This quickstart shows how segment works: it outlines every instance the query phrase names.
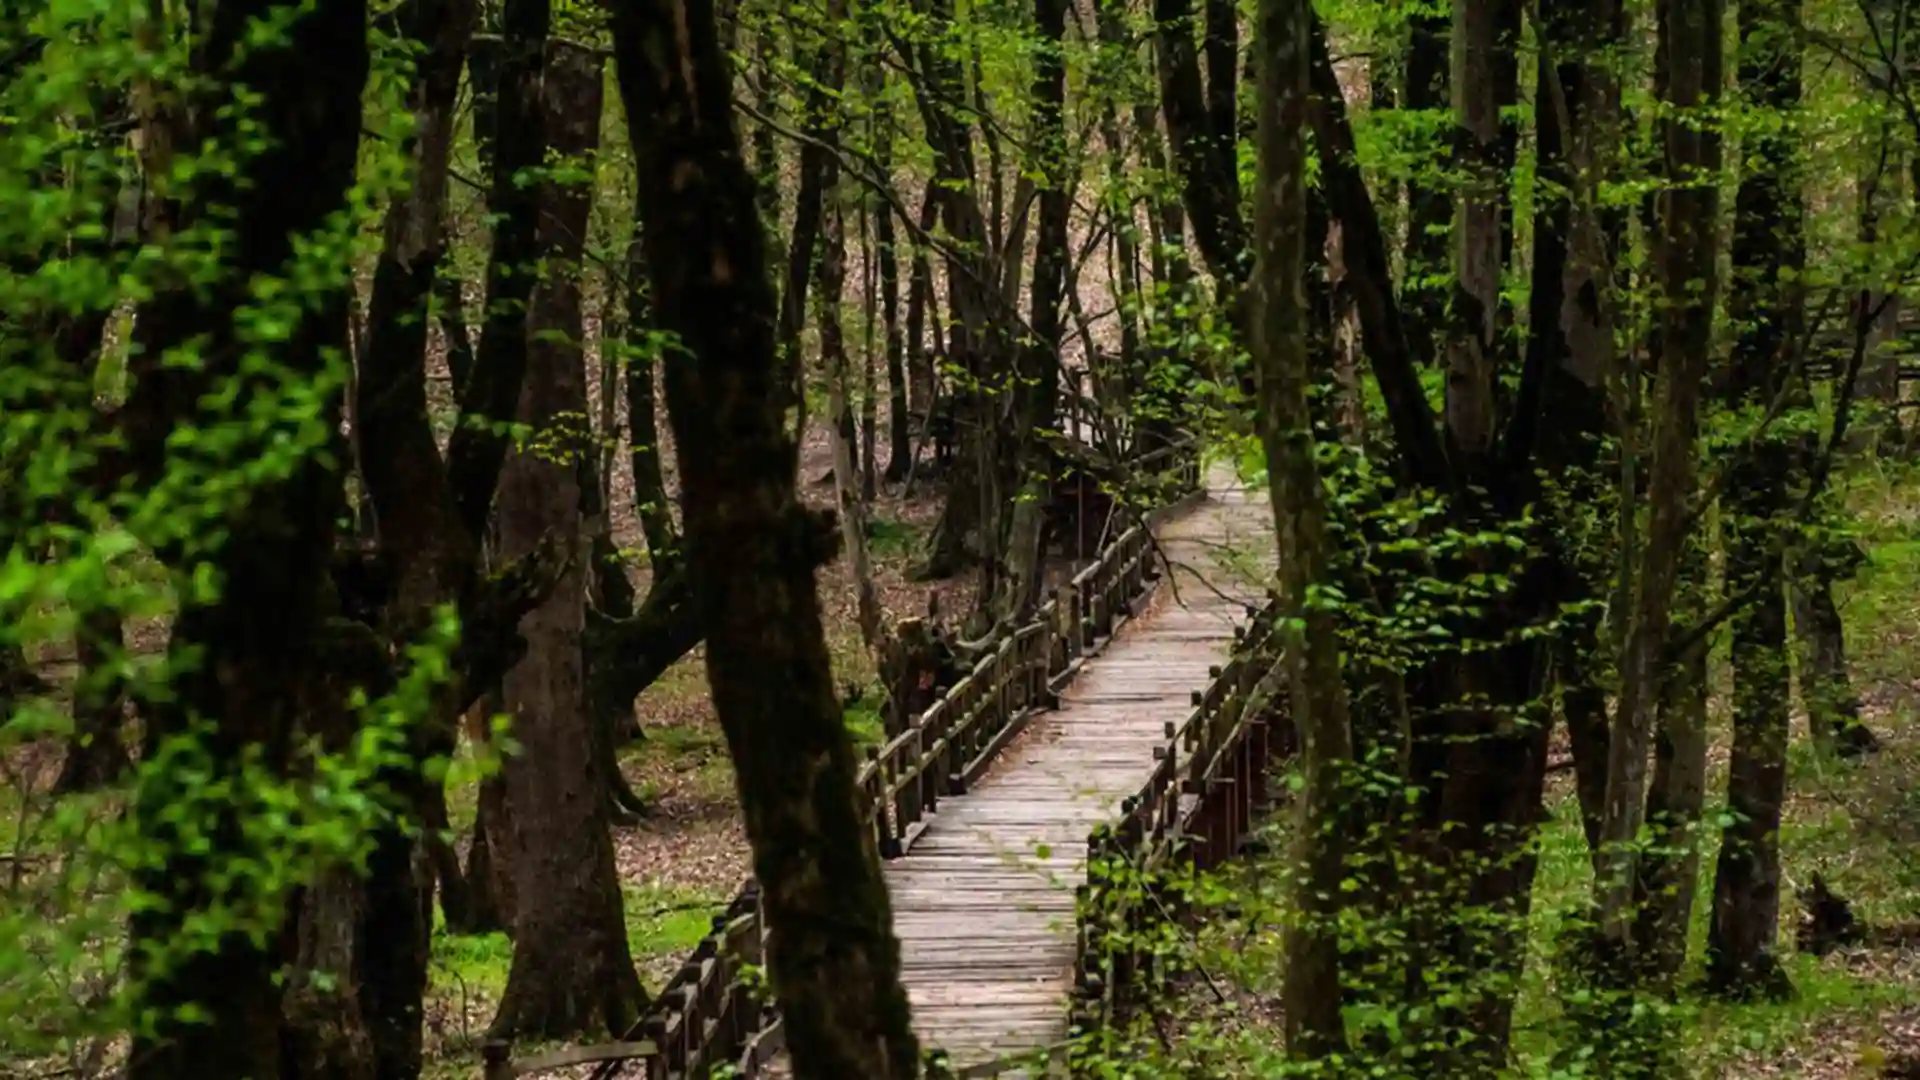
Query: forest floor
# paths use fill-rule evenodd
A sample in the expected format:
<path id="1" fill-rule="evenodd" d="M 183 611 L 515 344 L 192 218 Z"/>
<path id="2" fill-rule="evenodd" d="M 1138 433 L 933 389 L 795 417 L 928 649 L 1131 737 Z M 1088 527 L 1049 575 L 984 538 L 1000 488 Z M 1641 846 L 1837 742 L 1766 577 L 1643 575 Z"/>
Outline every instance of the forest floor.
<path id="1" fill-rule="evenodd" d="M 1688 1075 L 1704 1078 L 1842 1080 L 1920 1074 L 1888 1071 L 1894 1062 L 1920 1069 L 1920 952 L 1855 947 L 1820 958 L 1791 952 L 1800 908 L 1792 892 L 1818 873 L 1871 925 L 1920 921 L 1920 731 L 1920 467 L 1885 465 L 1852 476 L 1844 482 L 1869 561 L 1836 597 L 1847 625 L 1852 675 L 1865 720 L 1883 741 L 1883 751 L 1858 762 L 1840 762 L 1813 750 L 1803 714 L 1796 713 L 1781 847 L 1787 894 L 1782 897 L 1780 947 L 1797 994 L 1783 1003 L 1729 1005 L 1683 990 L 1670 1015 Z M 1240 864 L 1227 890 L 1232 906 L 1203 919 L 1197 940 L 1188 942 L 1211 980 L 1197 980 L 1181 1004 L 1169 1055 L 1220 1078 L 1274 1076 L 1280 1039 L 1279 983 L 1286 863 L 1276 855 Z M 1591 894 L 1592 873 L 1569 770 L 1549 777 L 1549 819 L 1540 837 L 1527 966 L 1514 1022 L 1520 1077 L 1586 1076 L 1554 1060 L 1571 1045 L 1557 1005 L 1555 952 L 1569 920 Z M 1731 735 L 1723 641 L 1711 705 L 1709 823 L 1722 802 Z M 1685 987 L 1697 980 L 1709 915 L 1718 829 L 1704 840 Z"/>

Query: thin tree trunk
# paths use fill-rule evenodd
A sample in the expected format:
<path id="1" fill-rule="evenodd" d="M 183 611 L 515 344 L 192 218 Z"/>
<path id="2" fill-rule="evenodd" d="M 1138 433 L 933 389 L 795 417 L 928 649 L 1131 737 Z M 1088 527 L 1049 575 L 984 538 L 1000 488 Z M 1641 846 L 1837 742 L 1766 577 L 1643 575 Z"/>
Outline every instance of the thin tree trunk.
<path id="1" fill-rule="evenodd" d="M 466 536 L 486 536 L 495 490 L 510 445 L 506 434 L 519 405 L 530 345 L 526 327 L 540 253 L 538 190 L 523 182 L 522 174 L 543 167 L 548 146 L 548 121 L 542 110 L 546 47 L 552 21 L 551 0 L 506 0 L 502 9 L 497 111 L 488 211 L 495 222 L 487 275 L 483 329 L 469 383 L 460 400 L 462 422 L 450 435 L 447 453 L 448 480 Z"/>
<path id="2" fill-rule="evenodd" d="M 902 483 L 906 478 L 913 458 L 912 417 L 909 401 L 909 379 L 906 363 L 906 343 L 900 322 L 899 301 L 900 297 L 899 264 L 892 211 L 883 203 L 876 201 L 873 209 L 879 274 L 881 316 L 884 325 L 889 408 L 889 462 L 883 478 L 889 483 Z M 891 143 L 883 139 L 881 146 L 886 149 Z"/>
<path id="3" fill-rule="evenodd" d="M 923 0 L 919 7 L 933 38 L 911 49 L 917 72 L 916 101 L 935 157 L 935 181 L 929 192 L 937 198 L 945 231 L 959 253 L 947 276 L 949 341 L 947 360 L 962 376 L 949 383 L 956 446 L 945 505 L 934 529 L 925 576 L 944 577 L 974 566 L 982 572 L 975 616 L 986 616 L 1004 593 L 1005 566 L 1001 511 L 1014 500 L 1007 448 L 1017 443 L 1003 395 L 1014 383 L 1019 368 L 1018 347 L 998 302 L 1003 275 L 1000 241 L 989 232 L 1000 220 L 984 212 L 977 193 L 979 181 L 971 129 L 952 108 L 952 102 L 968 98 L 962 66 L 937 39 L 954 28 L 952 0 Z M 998 189 L 997 141 L 987 126 L 988 184 Z"/>
<path id="4" fill-rule="evenodd" d="M 930 186 L 923 195 L 917 223 L 918 231 L 912 249 L 908 298 L 905 320 L 905 362 L 909 383 L 910 412 L 922 422 L 922 444 L 930 438 L 938 403 L 938 381 L 934 360 L 928 347 L 927 324 L 931 318 L 936 336 L 941 333 L 933 289 L 930 261 L 925 246 L 916 238 L 931 231 L 937 219 L 938 202 Z M 910 480 L 916 459 L 909 455 L 907 473 Z M 928 448 L 921 444 L 919 451 L 924 452 Z"/>
<path id="5" fill-rule="evenodd" d="M 877 269 L 869 230 L 871 217 L 865 212 L 872 199 L 862 198 L 859 215 L 863 278 L 862 283 L 862 303 L 863 321 L 861 405 L 860 489 L 863 502 L 870 505 L 877 495 L 878 471 L 876 462 L 878 433 L 878 404 L 877 365 L 879 347 L 876 336 L 879 321 L 877 309 L 878 299 Z"/>
<path id="6" fill-rule="evenodd" d="M 440 605 L 460 598 L 475 574 L 480 546 L 461 524 L 429 418 L 425 374 L 428 328 L 438 292 L 457 395 L 471 384 L 473 355 L 456 277 L 442 277 L 447 221 L 446 196 L 460 76 L 479 14 L 472 0 L 440 0 L 404 8 L 403 34 L 422 48 L 408 102 L 414 117 L 411 186 L 389 208 L 368 308 L 366 343 L 354 396 L 356 458 L 375 521 L 380 551 L 395 569 L 396 584 L 387 612 L 389 626 L 419 628 Z M 410 732 L 409 763 L 389 783 L 407 801 L 410 813 L 381 832 L 368 863 L 364 915 L 359 927 L 363 1010 L 372 1033 L 380 1080 L 411 1080 L 421 1069 L 424 1003 L 431 946 L 431 902 L 436 877 L 448 926 L 457 932 L 473 928 L 466 881 L 447 837 L 444 788 L 426 774 L 426 761 L 452 753 L 456 740 L 452 703 L 435 700 L 429 715 Z"/>
<path id="7" fill-rule="evenodd" d="M 1408 228 L 1405 240 L 1401 303 L 1407 326 L 1406 332 L 1417 356 L 1427 360 L 1437 355 L 1447 293 L 1438 280 L 1448 269 L 1449 231 L 1453 211 L 1446 191 L 1418 174 L 1407 182 Z M 1409 39 L 1406 57 L 1405 109 L 1437 116 L 1450 108 L 1451 94 L 1449 51 L 1452 22 L 1445 8 L 1427 8 L 1409 17 Z M 1444 143 L 1435 155 L 1444 153 Z"/>
<path id="8" fill-rule="evenodd" d="M 781 401 L 799 408 L 799 432 L 806 431 L 805 363 L 801 347 L 807 309 L 807 291 L 816 267 L 824 203 L 838 180 L 837 151 L 841 126 L 839 95 L 845 80 L 845 50 L 835 35 L 846 14 L 845 0 L 830 0 L 825 16 L 827 29 L 803 62 L 809 88 L 802 127 L 807 138 L 799 152 L 799 181 L 780 314 L 778 346 L 782 362 L 788 367 L 789 388 Z M 829 424 L 839 423 L 840 417 L 828 417 Z"/>
<path id="9" fill-rule="evenodd" d="M 1640 975 L 1671 991 L 1686 958 L 1688 934 L 1697 888 L 1706 782 L 1708 671 L 1706 650 L 1694 649 L 1667 672 L 1661 689 L 1654 769 L 1645 817 L 1651 838 L 1638 873 L 1637 893 L 1639 908 L 1634 936 Z M 1703 611 L 1702 595 L 1707 566 L 1703 540 L 1695 537 L 1688 544 L 1674 629 L 1681 634 Z"/>
<path id="10" fill-rule="evenodd" d="M 769 238 L 769 265 L 778 266 L 786 262 L 787 254 L 780 243 L 793 232 L 783 226 L 782 165 L 776 133 L 770 124 L 760 123 L 754 126 L 752 134 L 753 166 L 757 184 L 757 207 Z M 778 65 L 777 38 L 771 26 L 762 25 L 755 34 L 753 84 L 759 109 L 767 118 L 779 118 L 782 104 L 775 83 Z"/>
<path id="11" fill-rule="evenodd" d="M 995 614 L 1001 617 L 1022 618 L 1039 602 L 1043 573 L 1043 534 L 1048 492 L 1053 488 L 1052 451 L 1034 434 L 1057 427 L 1057 399 L 1060 382 L 1059 352 L 1064 331 L 1062 307 L 1067 286 L 1069 206 L 1064 109 L 1067 70 L 1063 54 L 1066 19 L 1066 0 L 1036 0 L 1034 11 L 1039 48 L 1033 85 L 1035 158 L 1028 170 L 1038 176 L 1039 208 L 1034 249 L 1030 323 L 1035 333 L 1022 351 L 1020 387 L 1016 391 L 1016 441 L 1009 451 L 1021 492 L 1005 515 L 1007 573 L 1003 580 L 1004 596 L 995 599 Z"/>
<path id="12" fill-rule="evenodd" d="M 1192 0 L 1153 0 L 1153 15 L 1158 28 L 1156 50 L 1163 112 L 1174 164 L 1182 180 L 1188 221 L 1206 265 L 1218 283 L 1228 312 L 1245 311 L 1237 297 L 1246 278 L 1247 227 L 1241 213 L 1234 128 L 1214 129 L 1221 118 L 1223 98 L 1233 92 L 1229 87 L 1235 68 L 1209 72 L 1216 88 L 1210 98 L 1204 85 L 1194 40 Z M 1216 11 L 1209 25 L 1210 60 L 1221 54 L 1222 21 Z"/>
<path id="13" fill-rule="evenodd" d="M 858 479 L 857 454 L 849 431 L 850 423 L 835 422 L 832 437 L 835 483 L 843 544 L 849 557 L 857 591 L 857 620 L 863 642 L 878 662 L 885 658 L 885 614 L 878 597 L 866 535 L 867 507 Z M 830 192 L 824 216 L 818 264 L 819 294 L 818 328 L 822 361 L 828 380 L 831 415 L 843 421 L 851 415 L 849 396 L 850 373 L 841 315 L 845 274 L 845 215 L 839 192 Z"/>
<path id="14" fill-rule="evenodd" d="M 1664 158 L 1670 187 L 1660 194 L 1660 232 L 1654 249 L 1665 300 L 1660 331 L 1659 383 L 1654 410 L 1650 478 L 1644 497 L 1651 514 L 1634 575 L 1632 608 L 1622 661 L 1620 703 L 1610 735 L 1605 809 L 1596 896 L 1609 962 L 1630 962 L 1634 955 L 1632 935 L 1637 859 L 1632 845 L 1644 813 L 1647 752 L 1655 724 L 1674 589 L 1683 557 L 1693 479 L 1699 395 L 1711 352 L 1711 317 L 1717 291 L 1718 186 L 1700 179 L 1718 174 L 1721 142 L 1712 124 L 1684 122 L 1676 116 L 1663 121 Z M 1690 111 L 1713 105 L 1721 86 L 1721 0 L 1670 0 L 1660 25 L 1660 49 L 1669 59 L 1661 95 L 1675 110 Z"/>

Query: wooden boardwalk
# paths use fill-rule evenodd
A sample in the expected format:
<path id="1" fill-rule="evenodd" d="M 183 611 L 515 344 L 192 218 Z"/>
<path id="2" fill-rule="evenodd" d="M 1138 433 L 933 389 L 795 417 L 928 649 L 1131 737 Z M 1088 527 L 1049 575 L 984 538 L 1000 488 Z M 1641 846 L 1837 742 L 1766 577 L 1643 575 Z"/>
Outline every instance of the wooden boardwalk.
<path id="1" fill-rule="evenodd" d="M 1256 568 L 1272 565 L 1272 520 L 1262 493 L 1246 491 L 1227 470 L 1208 476 L 1209 498 L 1170 517 L 1155 533 L 1172 570 L 1101 654 L 1089 660 L 1063 694 L 1060 710 L 1040 714 L 966 795 L 945 801 L 906 854 L 885 866 L 917 1031 L 924 1045 L 946 1049 L 957 1067 L 1065 1039 L 1071 973 L 1075 959 L 1075 889 L 1084 879 L 1087 835 L 1096 825 L 1114 819 L 1120 798 L 1137 790 L 1153 769 L 1153 749 L 1165 742 L 1165 725 L 1187 716 L 1191 692 L 1207 685 L 1210 667 L 1226 661 L 1234 629 L 1265 593 Z"/>

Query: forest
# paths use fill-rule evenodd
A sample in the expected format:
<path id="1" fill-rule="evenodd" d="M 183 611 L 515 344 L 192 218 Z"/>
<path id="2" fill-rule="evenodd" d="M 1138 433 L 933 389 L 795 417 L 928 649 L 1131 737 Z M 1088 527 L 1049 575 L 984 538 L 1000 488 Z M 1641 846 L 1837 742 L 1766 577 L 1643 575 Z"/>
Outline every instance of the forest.
<path id="1" fill-rule="evenodd" d="M 1164 1078 L 1920 1078 L 1920 97 L 1920 3 L 1886 0 L 16 0 L 0 9 L 0 986 L 0 1079 L 173 1080 Z"/>

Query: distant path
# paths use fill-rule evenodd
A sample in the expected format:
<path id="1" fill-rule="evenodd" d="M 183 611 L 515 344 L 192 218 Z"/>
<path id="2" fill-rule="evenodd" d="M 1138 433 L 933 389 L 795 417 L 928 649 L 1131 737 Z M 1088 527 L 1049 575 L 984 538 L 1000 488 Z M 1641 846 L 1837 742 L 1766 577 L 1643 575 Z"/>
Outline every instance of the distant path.
<path id="1" fill-rule="evenodd" d="M 1165 742 L 1165 724 L 1182 720 L 1191 709 L 1190 693 L 1207 685 L 1210 666 L 1224 663 L 1247 606 L 1264 600 L 1264 584 L 1252 577 L 1254 567 L 1272 565 L 1272 520 L 1263 492 L 1248 491 L 1227 468 L 1216 468 L 1208 477 L 1208 498 L 1166 520 L 1155 533 L 1173 570 L 1142 603 L 1146 611 L 1123 627 L 1103 653 L 1089 661 L 1063 694 L 1060 710 L 1040 714 L 965 795 L 944 801 L 907 853 L 885 865 L 917 1033 L 925 1046 L 945 1048 L 958 1067 L 1065 1039 L 1071 974 L 1075 959 L 1075 888 L 1084 881 L 1086 840 L 1092 828 L 1115 817 L 1121 797 L 1138 790 L 1153 769 L 1153 750 Z"/>

